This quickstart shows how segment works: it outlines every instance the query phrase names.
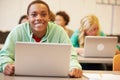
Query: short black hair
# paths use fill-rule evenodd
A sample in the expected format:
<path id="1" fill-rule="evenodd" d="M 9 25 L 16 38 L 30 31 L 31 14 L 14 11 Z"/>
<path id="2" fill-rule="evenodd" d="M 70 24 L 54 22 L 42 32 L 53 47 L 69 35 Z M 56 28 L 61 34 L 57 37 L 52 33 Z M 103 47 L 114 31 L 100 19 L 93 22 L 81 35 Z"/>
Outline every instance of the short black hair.
<path id="1" fill-rule="evenodd" d="M 48 9 L 49 15 L 50 13 L 50 9 L 47 3 L 41 0 L 35 0 L 31 2 L 28 6 L 27 10 L 27 14 L 29 14 L 29 10 L 31 6 L 32 5 L 37 3 L 42 4 L 44 4 Z"/>
<path id="2" fill-rule="evenodd" d="M 70 20 L 70 18 L 68 14 L 64 11 L 60 11 L 55 14 L 58 15 L 62 16 L 65 21 L 66 21 L 65 25 L 69 25 L 68 24 Z"/>

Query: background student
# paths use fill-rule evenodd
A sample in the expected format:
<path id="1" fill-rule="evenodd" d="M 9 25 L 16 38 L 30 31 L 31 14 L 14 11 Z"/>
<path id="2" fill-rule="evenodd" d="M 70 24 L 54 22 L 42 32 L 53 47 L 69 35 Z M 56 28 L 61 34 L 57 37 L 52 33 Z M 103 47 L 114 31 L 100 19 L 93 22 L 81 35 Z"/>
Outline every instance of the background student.
<path id="1" fill-rule="evenodd" d="M 28 5 L 27 12 L 28 18 L 28 22 L 26 23 L 21 24 L 15 27 L 14 28 L 10 33 L 7 38 L 5 44 L 0 52 L 0 71 L 4 73 L 6 75 L 13 75 L 14 73 L 15 65 L 14 67 L 15 53 L 15 43 L 19 41 L 22 42 L 39 42 L 56 43 L 61 43 L 70 44 L 72 45 L 68 36 L 64 30 L 64 29 L 57 25 L 53 23 L 49 22 L 50 9 L 48 5 L 48 4 L 41 0 L 36 0 L 32 2 Z M 75 53 L 74 48 L 71 48 L 71 53 L 70 66 L 69 76 L 74 77 L 81 77 L 82 75 L 82 70 L 80 64 L 78 63 L 76 51 Z"/>
<path id="2" fill-rule="evenodd" d="M 55 23 L 56 23 L 64 28 L 64 29 L 70 38 L 73 33 L 73 30 L 72 30 L 68 28 L 67 29 L 68 22 L 69 24 L 70 19 L 69 15 L 64 11 L 60 11 L 56 13 L 55 18 Z"/>
<path id="3" fill-rule="evenodd" d="M 28 22 L 28 16 L 26 15 L 22 15 L 19 20 L 19 24 L 26 22 Z"/>
<path id="4" fill-rule="evenodd" d="M 84 52 L 84 46 L 85 36 L 105 36 L 105 34 L 100 30 L 100 26 L 98 18 L 94 15 L 90 15 L 83 17 L 80 22 L 81 25 L 78 30 L 76 30 L 73 34 L 71 38 L 71 41 L 76 50 L 77 53 L 79 54 L 83 54 Z M 81 64 L 83 69 L 88 70 L 101 70 L 105 69 L 105 65 L 101 64 L 90 64 L 86 63 L 88 64 Z"/>

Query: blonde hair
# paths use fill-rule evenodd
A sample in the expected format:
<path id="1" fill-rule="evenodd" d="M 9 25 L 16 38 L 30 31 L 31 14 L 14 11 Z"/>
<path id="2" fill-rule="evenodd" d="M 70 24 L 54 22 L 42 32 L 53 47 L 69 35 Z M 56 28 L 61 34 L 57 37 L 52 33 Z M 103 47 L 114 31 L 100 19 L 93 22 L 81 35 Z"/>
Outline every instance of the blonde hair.
<path id="1" fill-rule="evenodd" d="M 97 25 L 98 26 L 98 30 L 97 35 L 100 35 L 100 27 L 98 18 L 94 15 L 87 15 L 89 16 L 84 16 L 86 17 L 82 18 L 80 22 L 81 26 L 79 29 L 79 33 L 80 31 L 79 36 L 79 41 L 78 39 L 80 47 L 84 47 L 84 40 L 86 35 L 85 31 L 88 30 L 89 31 L 94 28 L 94 25 Z"/>

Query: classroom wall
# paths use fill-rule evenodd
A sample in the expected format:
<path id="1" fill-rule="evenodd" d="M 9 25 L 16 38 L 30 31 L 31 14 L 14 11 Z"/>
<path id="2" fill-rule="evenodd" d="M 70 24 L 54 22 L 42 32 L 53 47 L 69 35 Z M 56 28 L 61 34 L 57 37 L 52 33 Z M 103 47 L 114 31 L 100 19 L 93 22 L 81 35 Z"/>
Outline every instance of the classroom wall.
<path id="1" fill-rule="evenodd" d="M 101 29 L 107 34 L 115 34 L 120 35 L 120 17 L 120 6 L 115 6 L 104 4 L 98 4 L 98 3 L 103 0 L 43 0 L 48 3 L 52 11 L 55 13 L 60 10 L 64 10 L 65 11 L 69 14 L 70 18 L 70 22 L 68 26 L 66 26 L 72 29 L 75 30 L 80 26 L 80 19 L 89 14 L 95 14 L 99 19 L 101 25 Z M 27 7 L 28 5 L 32 0 L 0 0 L 0 30 L 4 31 L 13 29 L 15 25 L 19 24 L 18 23 L 18 21 L 21 15 L 26 14 Z M 113 1 L 114 4 L 114 0 L 111 1 L 111 2 Z M 119 2 L 120 4 L 120 0 L 118 0 Z M 104 0 L 106 1 L 108 0 Z"/>

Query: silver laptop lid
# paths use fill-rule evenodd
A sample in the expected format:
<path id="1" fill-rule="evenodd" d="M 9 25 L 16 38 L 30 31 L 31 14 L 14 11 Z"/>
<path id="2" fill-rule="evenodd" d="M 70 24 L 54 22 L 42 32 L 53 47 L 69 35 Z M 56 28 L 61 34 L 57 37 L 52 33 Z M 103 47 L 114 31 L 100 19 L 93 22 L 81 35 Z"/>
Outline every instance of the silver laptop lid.
<path id="1" fill-rule="evenodd" d="M 15 75 L 24 75 L 41 76 L 68 76 L 69 68 L 70 59 L 71 49 L 71 45 L 67 44 L 51 43 L 38 43 L 22 42 L 18 42 L 16 43 L 15 52 Z"/>
<path id="2" fill-rule="evenodd" d="M 117 37 L 113 37 L 101 36 L 86 36 L 85 41 L 84 50 L 85 48 L 85 53 L 82 55 L 85 57 L 113 57 L 115 53 L 116 49 L 117 39 Z"/>

